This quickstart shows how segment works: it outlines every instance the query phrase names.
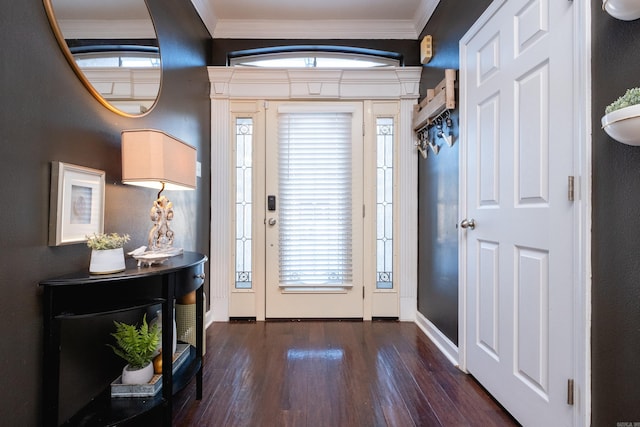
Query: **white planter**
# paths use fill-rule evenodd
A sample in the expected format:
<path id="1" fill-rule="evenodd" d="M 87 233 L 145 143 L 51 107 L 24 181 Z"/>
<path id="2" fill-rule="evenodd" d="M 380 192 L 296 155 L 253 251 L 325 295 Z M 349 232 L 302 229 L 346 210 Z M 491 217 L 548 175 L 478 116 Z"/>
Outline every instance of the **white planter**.
<path id="1" fill-rule="evenodd" d="M 152 378 L 154 374 L 154 371 L 152 363 L 148 363 L 144 368 L 133 370 L 131 370 L 128 364 L 123 368 L 121 380 L 121 384 L 147 384 Z"/>
<path id="2" fill-rule="evenodd" d="M 634 20 L 640 18 L 640 3 L 636 0 L 603 0 L 603 10 L 605 10 L 613 17 L 617 19 L 628 21 Z"/>
<path id="3" fill-rule="evenodd" d="M 125 264 L 123 248 L 116 248 L 118 249 L 100 250 L 92 250 L 90 263 L 89 272 L 93 274 L 105 274 L 119 272 L 125 270 Z"/>
<path id="4" fill-rule="evenodd" d="M 623 108 L 612 112 L 603 116 L 601 122 L 603 128 L 608 135 L 617 141 L 629 145 L 640 145 L 640 104 Z"/>

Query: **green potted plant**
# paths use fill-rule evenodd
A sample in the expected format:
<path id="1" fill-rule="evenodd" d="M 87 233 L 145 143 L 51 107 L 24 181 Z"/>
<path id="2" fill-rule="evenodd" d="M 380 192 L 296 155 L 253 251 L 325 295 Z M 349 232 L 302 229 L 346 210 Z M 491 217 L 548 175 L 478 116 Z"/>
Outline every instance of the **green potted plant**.
<path id="1" fill-rule="evenodd" d="M 91 274 L 105 274 L 119 272 L 125 270 L 124 254 L 123 245 L 130 240 L 130 236 L 127 234 L 120 235 L 116 233 L 96 233 L 87 236 L 87 246 L 92 249 L 89 270 Z"/>
<path id="2" fill-rule="evenodd" d="M 157 325 L 149 326 L 146 321 L 146 316 L 145 314 L 141 326 L 131 325 L 125 323 L 114 321 L 117 330 L 111 334 L 116 339 L 116 346 L 108 345 L 113 349 L 114 353 L 125 360 L 128 364 L 123 368 L 121 380 L 122 384 L 145 384 L 149 382 L 153 376 L 154 370 L 152 363 L 151 363 L 156 351 L 157 346 L 160 341 L 160 331 Z"/>
<path id="3" fill-rule="evenodd" d="M 605 116 L 602 117 L 602 126 L 606 133 L 614 139 L 620 142 L 630 145 L 640 145 L 640 87 L 627 89 L 626 93 L 605 108 Z"/>

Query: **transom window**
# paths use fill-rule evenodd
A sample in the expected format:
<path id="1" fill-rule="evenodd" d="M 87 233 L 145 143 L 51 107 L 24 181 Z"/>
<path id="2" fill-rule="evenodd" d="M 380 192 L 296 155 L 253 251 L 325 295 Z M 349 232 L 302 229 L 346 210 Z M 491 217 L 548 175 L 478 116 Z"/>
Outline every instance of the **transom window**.
<path id="1" fill-rule="evenodd" d="M 160 67 L 160 56 L 156 53 L 132 52 L 120 52 L 115 51 L 111 52 L 98 52 L 76 53 L 74 57 L 78 65 L 82 68 L 102 67 L 119 68 L 156 68 Z"/>
<path id="2" fill-rule="evenodd" d="M 229 53 L 229 65 L 234 66 L 266 67 L 279 68 L 364 68 L 397 66 L 401 65 L 402 59 L 401 55 L 395 53 L 374 50 L 349 47 L 325 46 L 291 46 L 287 47 L 254 49 Z"/>

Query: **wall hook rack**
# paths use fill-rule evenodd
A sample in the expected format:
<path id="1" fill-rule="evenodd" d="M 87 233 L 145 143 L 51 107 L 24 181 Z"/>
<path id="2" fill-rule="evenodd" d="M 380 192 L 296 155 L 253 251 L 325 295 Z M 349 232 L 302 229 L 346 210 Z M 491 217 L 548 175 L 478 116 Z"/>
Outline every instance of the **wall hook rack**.
<path id="1" fill-rule="evenodd" d="M 426 146 L 429 145 L 434 153 L 438 154 L 440 147 L 435 141 L 436 137 L 442 139 L 451 147 L 454 141 L 453 134 L 453 121 L 451 117 L 451 110 L 455 109 L 455 93 L 456 69 L 445 69 L 445 78 L 433 89 L 428 89 L 426 97 L 418 104 L 414 107 L 413 122 L 413 126 L 414 130 L 417 134 L 419 141 L 415 144 L 422 156 L 426 159 Z M 430 134 L 433 128 L 435 137 L 431 139 Z"/>

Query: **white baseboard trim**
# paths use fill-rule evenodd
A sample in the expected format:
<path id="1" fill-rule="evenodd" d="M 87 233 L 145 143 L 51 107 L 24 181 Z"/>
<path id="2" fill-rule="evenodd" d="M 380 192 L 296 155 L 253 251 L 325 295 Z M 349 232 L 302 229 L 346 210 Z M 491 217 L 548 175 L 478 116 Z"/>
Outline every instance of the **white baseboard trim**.
<path id="1" fill-rule="evenodd" d="M 458 359 L 459 361 L 458 347 L 448 338 L 431 322 L 419 312 L 416 312 L 416 320 L 415 322 L 418 326 L 425 334 L 438 348 L 454 366 L 459 367 Z"/>
<path id="2" fill-rule="evenodd" d="M 228 307 L 229 303 L 227 298 L 210 298 L 210 310 L 206 313 L 205 318 L 206 323 L 209 324 L 212 322 L 224 322 L 229 321 L 229 316 Z"/>
<path id="3" fill-rule="evenodd" d="M 204 327 L 205 330 L 215 321 L 214 316 L 212 310 L 205 312 Z"/>

